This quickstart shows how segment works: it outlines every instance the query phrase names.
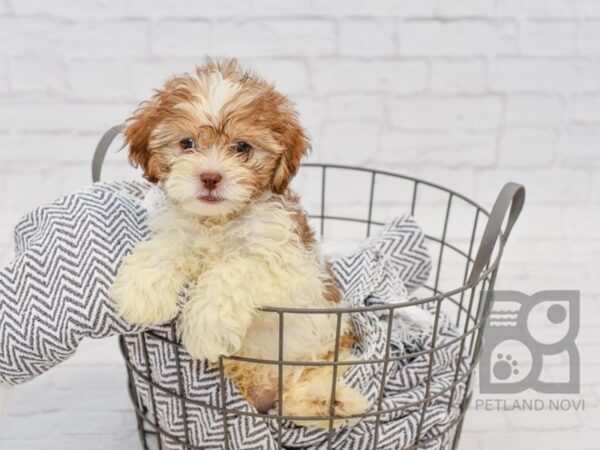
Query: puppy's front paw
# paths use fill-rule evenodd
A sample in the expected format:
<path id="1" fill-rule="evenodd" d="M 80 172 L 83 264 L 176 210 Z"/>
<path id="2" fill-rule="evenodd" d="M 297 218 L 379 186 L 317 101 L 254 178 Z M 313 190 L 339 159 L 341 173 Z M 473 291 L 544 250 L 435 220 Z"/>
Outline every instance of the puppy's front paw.
<path id="1" fill-rule="evenodd" d="M 189 301 L 183 306 L 181 314 L 179 328 L 183 345 L 192 357 L 199 359 L 205 359 L 211 362 L 217 362 L 220 355 L 227 356 L 234 354 L 242 347 L 244 337 L 251 319 L 247 310 L 242 307 L 236 308 L 230 297 L 223 295 L 209 294 L 209 289 L 197 289 Z"/>
<path id="2" fill-rule="evenodd" d="M 128 264 L 124 264 L 110 290 L 109 294 L 116 304 L 119 315 L 128 323 L 132 325 L 150 326 L 168 322 L 174 319 L 178 313 L 177 299 L 179 284 L 170 278 L 168 274 L 160 273 L 160 271 L 137 270 Z"/>

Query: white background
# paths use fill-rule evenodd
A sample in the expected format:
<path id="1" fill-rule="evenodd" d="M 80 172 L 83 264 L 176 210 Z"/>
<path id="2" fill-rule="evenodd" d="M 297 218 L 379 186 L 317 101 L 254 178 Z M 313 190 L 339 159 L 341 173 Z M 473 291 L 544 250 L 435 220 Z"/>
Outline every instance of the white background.
<path id="1" fill-rule="evenodd" d="M 176 1 L 144 0 L 0 0 L 0 261 L 10 262 L 12 229 L 19 217 L 30 209 L 88 184 L 92 150 L 104 129 L 125 119 L 169 74 L 192 69 L 205 56 L 235 56 L 273 82 L 296 102 L 315 145 L 311 160 L 370 166 L 416 175 L 456 189 L 489 208 L 504 181 L 524 182 L 528 190 L 527 204 L 506 251 L 497 287 L 533 293 L 545 289 L 580 289 L 582 293 L 582 326 L 578 341 L 582 362 L 582 393 L 587 411 L 507 413 L 469 411 L 460 449 L 600 449 L 600 350 L 600 283 L 600 147 L 600 0 L 395 0 L 377 1 L 331 0 Z M 66 449 L 130 450 L 137 448 L 133 414 L 125 394 L 124 370 L 113 339 L 103 342 L 86 342 L 73 359 L 34 381 L 11 392 L 4 418 L 0 419 L 1 450 Z M 124 155 L 110 157 L 108 173 L 113 179 L 123 177 Z"/>

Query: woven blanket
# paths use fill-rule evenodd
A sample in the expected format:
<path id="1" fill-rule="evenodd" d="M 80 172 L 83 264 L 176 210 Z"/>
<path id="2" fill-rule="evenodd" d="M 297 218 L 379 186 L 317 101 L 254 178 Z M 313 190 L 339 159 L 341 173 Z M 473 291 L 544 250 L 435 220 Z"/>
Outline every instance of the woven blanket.
<path id="1" fill-rule="evenodd" d="M 142 182 L 100 183 L 28 213 L 18 224 L 15 231 L 16 254 L 12 263 L 0 270 L 0 382 L 14 384 L 26 381 L 48 370 L 72 355 L 83 337 L 99 338 L 119 334 L 124 335 L 124 347 L 131 362 L 131 372 L 135 386 L 134 400 L 139 408 L 158 417 L 158 426 L 170 437 L 163 440 L 163 449 L 182 449 L 181 441 L 203 448 L 222 448 L 224 444 L 224 422 L 219 409 L 225 397 L 226 406 L 241 412 L 227 416 L 228 438 L 232 449 L 276 449 L 279 431 L 277 421 L 247 416 L 243 412 L 257 412 L 243 398 L 232 383 L 226 380 L 226 393 L 221 392 L 218 368 L 203 361 L 193 360 L 184 350 L 164 342 L 161 337 L 173 338 L 174 329 L 169 325 L 154 327 L 149 334 L 125 324 L 117 315 L 107 293 L 122 257 L 133 249 L 136 243 L 148 237 L 147 214 L 143 199 L 150 186 Z M 459 379 L 469 365 L 467 357 L 459 358 L 459 342 L 453 342 L 458 330 L 442 315 L 437 325 L 436 343 L 447 345 L 432 354 L 433 362 L 430 369 L 430 355 L 419 353 L 432 348 L 433 330 L 412 320 L 416 317 L 398 308 L 394 316 L 389 352 L 392 359 L 384 371 L 384 363 L 353 366 L 344 375 L 347 383 L 358 388 L 376 409 L 384 375 L 384 394 L 378 428 L 378 449 L 399 449 L 412 445 L 419 434 L 424 440 L 452 427 L 459 415 L 458 402 L 463 396 L 464 386 L 460 383 L 450 399 L 450 388 L 458 369 Z M 390 222 L 376 238 L 369 239 L 358 251 L 333 261 L 333 272 L 344 293 L 344 301 L 351 307 L 399 302 L 407 298 L 407 293 L 425 283 L 431 269 L 431 262 L 424 244 L 424 235 L 411 216 L 405 215 Z M 387 317 L 385 313 L 372 311 L 351 314 L 359 339 L 355 352 L 361 360 L 380 360 L 386 357 Z M 372 449 L 377 416 L 371 414 L 352 426 L 341 427 L 333 432 L 332 447 L 338 449 Z M 302 427 L 283 422 L 281 440 L 285 448 L 317 449 L 327 447 L 327 431 Z M 440 449 L 449 447 L 450 433 L 443 439 L 432 439 L 423 448 Z M 147 382 L 149 378 L 162 387 L 149 390 Z M 427 391 L 433 398 L 423 406 Z"/>

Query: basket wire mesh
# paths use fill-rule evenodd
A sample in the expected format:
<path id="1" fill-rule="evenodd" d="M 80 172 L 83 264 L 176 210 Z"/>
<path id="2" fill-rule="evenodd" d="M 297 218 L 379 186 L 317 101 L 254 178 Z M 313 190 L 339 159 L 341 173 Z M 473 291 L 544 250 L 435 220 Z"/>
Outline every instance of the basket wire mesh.
<path id="1" fill-rule="evenodd" d="M 524 187 L 510 182 L 500 192 L 491 213 L 463 195 L 434 183 L 401 174 L 364 168 L 330 164 L 304 164 L 299 173 L 313 173 L 313 180 L 318 178 L 317 200 L 309 210 L 309 215 L 322 239 L 326 241 L 328 226 L 333 222 L 338 230 L 340 222 L 364 226 L 364 232 L 354 238 L 362 239 L 370 237 L 375 229 L 384 226 L 385 220 L 374 217 L 378 205 L 395 214 L 408 210 L 420 224 L 419 210 L 443 209 L 441 234 L 424 233 L 435 266 L 431 277 L 433 284 L 424 284 L 417 298 L 409 302 L 361 307 L 341 307 L 313 310 L 277 307 L 262 307 L 263 313 L 277 315 L 279 327 L 279 352 L 277 360 L 262 360 L 237 356 L 221 356 L 218 364 L 221 398 L 219 406 L 185 396 L 184 381 L 181 375 L 181 352 L 185 351 L 178 340 L 174 322 L 169 337 L 150 331 L 139 334 L 146 371 L 141 370 L 132 363 L 123 336 L 119 342 L 127 369 L 129 394 L 135 410 L 141 443 L 144 449 L 156 448 L 163 450 L 166 440 L 185 449 L 204 449 L 193 442 L 188 417 L 188 405 L 220 412 L 225 429 L 223 448 L 233 450 L 228 431 L 230 415 L 241 415 L 277 421 L 277 447 L 282 449 L 282 428 L 285 420 L 329 420 L 327 450 L 332 448 L 334 420 L 339 419 L 374 417 L 375 425 L 371 448 L 378 449 L 381 417 L 406 408 L 421 408 L 415 441 L 408 449 L 423 448 L 435 441 L 450 442 L 453 449 L 457 448 L 465 415 L 472 396 L 470 388 L 473 374 L 481 353 L 482 338 L 493 301 L 493 291 L 504 246 L 524 203 Z M 282 414 L 282 395 L 277 395 L 277 414 L 242 411 L 226 407 L 224 364 L 227 359 L 278 366 L 278 393 L 283 393 L 283 370 L 286 365 L 327 366 L 332 367 L 332 385 L 329 415 L 316 417 L 289 417 Z M 336 336 L 333 360 L 316 362 L 290 361 L 283 359 L 285 317 L 290 314 L 336 314 Z M 384 358 L 372 360 L 339 361 L 342 316 L 364 311 L 388 311 Z M 376 403 L 367 413 L 341 417 L 334 414 L 337 376 L 340 365 L 381 364 L 383 369 Z M 424 398 L 399 408 L 382 409 L 389 362 L 428 355 L 427 377 Z M 426 307 L 434 313 L 431 347 L 421 352 L 391 357 L 390 351 L 395 309 L 416 306 Z M 345 213 L 330 212 L 327 177 L 334 172 L 343 173 L 348 183 L 354 183 L 360 173 L 367 181 L 368 201 L 361 217 L 352 212 Z M 172 347 L 178 377 L 176 392 L 155 381 L 148 346 L 149 340 Z M 442 390 L 431 392 L 434 353 L 454 343 L 460 346 L 452 384 Z M 425 439 L 422 432 L 428 406 L 434 399 L 449 393 L 448 410 L 458 405 L 459 413 L 444 429 Z M 156 412 L 156 390 L 179 401 L 183 424 L 183 439 L 161 428 Z M 113 139 L 123 128 L 118 125 L 107 132 L 98 145 L 92 168 L 94 182 L 98 181 L 105 152 Z M 378 182 L 383 178 L 403 182 L 407 190 L 386 193 L 391 200 L 377 203 Z M 445 317 L 451 317 L 459 333 L 454 339 L 438 344 L 437 340 L 442 311 Z M 464 231 L 462 238 L 451 236 L 450 224 L 453 208 L 459 208 L 459 228 Z M 145 384 L 150 398 L 149 408 L 140 402 L 140 383 Z M 449 267 L 460 274 L 448 280 L 450 288 L 442 287 L 445 272 Z M 441 195 L 441 201 L 428 202 L 428 196 L 420 194 L 426 190 Z M 459 362 L 465 355 L 469 355 L 470 367 L 461 371 Z"/>

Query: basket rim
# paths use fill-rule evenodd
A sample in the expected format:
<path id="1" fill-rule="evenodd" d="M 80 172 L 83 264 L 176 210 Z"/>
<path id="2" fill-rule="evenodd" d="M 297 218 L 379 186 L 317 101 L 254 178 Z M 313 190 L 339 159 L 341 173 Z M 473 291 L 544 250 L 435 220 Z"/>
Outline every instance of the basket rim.
<path id="1" fill-rule="evenodd" d="M 458 198 L 475 207 L 483 214 L 489 218 L 490 212 L 479 204 L 465 195 L 457 191 L 436 183 L 420 178 L 402 173 L 394 172 L 366 167 L 347 165 L 334 163 L 320 162 L 307 162 L 301 164 L 301 167 L 319 167 L 325 169 L 329 168 L 336 169 L 341 169 L 358 171 L 403 179 L 411 181 L 417 184 L 423 184 L 446 192 Z"/>

